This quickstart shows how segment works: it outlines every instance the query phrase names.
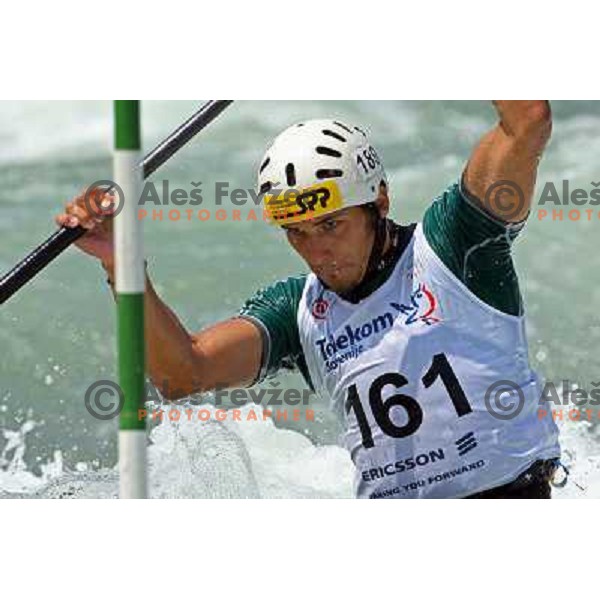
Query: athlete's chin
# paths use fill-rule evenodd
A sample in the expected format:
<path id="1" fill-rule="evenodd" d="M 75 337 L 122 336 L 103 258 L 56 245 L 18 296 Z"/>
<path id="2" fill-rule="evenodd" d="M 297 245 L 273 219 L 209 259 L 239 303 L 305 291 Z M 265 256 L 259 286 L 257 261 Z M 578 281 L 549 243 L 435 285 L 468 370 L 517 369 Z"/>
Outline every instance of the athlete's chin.
<path id="1" fill-rule="evenodd" d="M 326 284 L 329 289 L 339 294 L 347 293 L 357 286 L 358 280 L 355 278 L 349 278 L 347 274 L 343 274 L 341 271 L 331 272 L 324 274 L 317 274 L 320 279 Z"/>

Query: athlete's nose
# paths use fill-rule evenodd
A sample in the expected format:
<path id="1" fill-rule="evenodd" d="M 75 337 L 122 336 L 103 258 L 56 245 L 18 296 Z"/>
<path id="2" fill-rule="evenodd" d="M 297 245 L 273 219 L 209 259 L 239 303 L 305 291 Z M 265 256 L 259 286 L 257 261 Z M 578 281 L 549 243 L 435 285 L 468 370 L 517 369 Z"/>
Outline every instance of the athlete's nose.
<path id="1" fill-rule="evenodd" d="M 309 263 L 321 268 L 330 266 L 334 259 L 334 254 L 330 243 L 317 236 L 308 236 L 304 248 Z"/>

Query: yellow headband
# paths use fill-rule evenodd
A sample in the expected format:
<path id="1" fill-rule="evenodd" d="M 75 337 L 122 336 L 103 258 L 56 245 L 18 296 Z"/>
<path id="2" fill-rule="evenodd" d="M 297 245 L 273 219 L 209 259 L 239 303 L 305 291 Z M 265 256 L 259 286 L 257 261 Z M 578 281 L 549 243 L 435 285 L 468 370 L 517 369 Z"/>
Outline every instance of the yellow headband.
<path id="1" fill-rule="evenodd" d="M 336 182 L 331 179 L 315 185 L 301 189 L 289 189 L 278 195 L 265 195 L 264 204 L 269 219 L 272 224 L 283 225 L 305 221 L 343 208 L 344 202 L 342 195 Z"/>

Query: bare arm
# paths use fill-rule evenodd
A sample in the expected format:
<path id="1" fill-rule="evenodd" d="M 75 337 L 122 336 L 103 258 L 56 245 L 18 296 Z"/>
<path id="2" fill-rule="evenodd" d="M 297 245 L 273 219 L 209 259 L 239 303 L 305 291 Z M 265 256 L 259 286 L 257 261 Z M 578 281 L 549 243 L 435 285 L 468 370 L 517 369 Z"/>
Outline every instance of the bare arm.
<path id="1" fill-rule="evenodd" d="M 176 399 L 193 393 L 211 390 L 221 387 L 242 387 L 251 384 L 259 373 L 262 351 L 262 337 L 257 327 L 245 319 L 235 318 L 220 322 L 193 334 L 188 333 L 175 314 L 159 297 L 153 287 L 147 274 L 144 309 L 145 317 L 146 369 L 153 383 L 167 399 Z M 109 263 L 102 263 L 110 278 L 114 282 L 114 267 Z"/>
<path id="2" fill-rule="evenodd" d="M 494 104 L 499 116 L 499 124 L 483 137 L 473 152 L 466 169 L 464 181 L 468 192 L 484 205 L 487 210 L 500 219 L 507 222 L 519 222 L 526 218 L 530 209 L 537 173 L 538 164 L 551 133 L 551 111 L 548 101 L 505 101 L 497 100 Z M 500 186 L 501 181 L 511 182 Z"/>
<path id="3" fill-rule="evenodd" d="M 214 325 L 194 334 L 188 333 L 172 310 L 159 298 L 147 275 L 144 300 L 146 351 L 146 370 L 154 384 L 167 399 L 175 399 L 194 393 L 222 387 L 244 386 L 252 383 L 259 371 L 262 355 L 262 337 L 258 328 L 249 321 L 239 318 L 233 318 Z M 90 190 L 88 202 L 83 193 L 65 205 L 65 211 L 57 216 L 55 220 L 60 226 L 73 227 L 80 224 L 89 231 L 74 243 L 84 252 L 100 260 L 108 274 L 110 282 L 114 282 L 114 249 L 112 229 L 112 218 L 99 217 L 100 213 L 108 216 L 114 209 L 114 197 L 105 194 L 103 190 Z M 112 207 L 100 209 L 100 204 L 105 201 L 112 203 Z"/>

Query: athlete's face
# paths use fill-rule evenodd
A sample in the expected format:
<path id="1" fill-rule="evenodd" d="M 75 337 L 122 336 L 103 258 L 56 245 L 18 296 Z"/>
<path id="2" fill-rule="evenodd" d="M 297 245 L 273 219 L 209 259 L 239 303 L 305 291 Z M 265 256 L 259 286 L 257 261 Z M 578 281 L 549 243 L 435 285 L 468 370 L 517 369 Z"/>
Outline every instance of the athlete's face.
<path id="1" fill-rule="evenodd" d="M 332 214 L 299 223 L 291 224 L 284 227 L 289 242 L 305 261 L 313 272 L 332 290 L 339 293 L 347 292 L 360 283 L 366 270 L 374 239 L 374 229 L 371 215 L 363 207 L 351 207 Z M 387 214 L 389 204 L 386 198 L 379 198 L 377 202 L 383 215 Z"/>

